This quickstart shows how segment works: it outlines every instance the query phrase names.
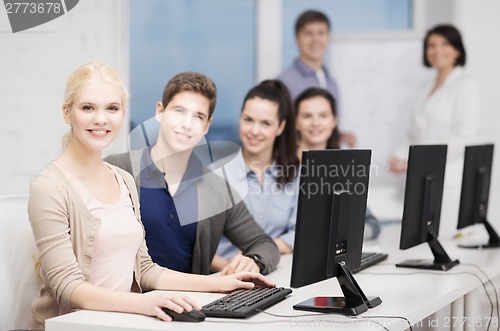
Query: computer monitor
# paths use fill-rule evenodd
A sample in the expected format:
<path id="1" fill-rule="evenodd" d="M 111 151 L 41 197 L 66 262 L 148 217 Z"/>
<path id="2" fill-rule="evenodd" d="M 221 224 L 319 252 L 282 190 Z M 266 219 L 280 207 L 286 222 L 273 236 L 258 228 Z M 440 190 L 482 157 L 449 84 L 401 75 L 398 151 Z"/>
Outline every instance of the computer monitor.
<path id="1" fill-rule="evenodd" d="M 427 242 L 434 256 L 434 260 L 409 260 L 396 264 L 397 267 L 403 267 L 440 270 L 448 270 L 460 262 L 456 260 L 451 260 L 439 242 L 438 237 L 443 190 L 447 149 L 447 145 L 412 145 L 409 149 L 408 166 L 407 170 L 402 223 L 400 241 L 400 249 L 405 250 L 423 243 Z"/>
<path id="2" fill-rule="evenodd" d="M 488 243 L 477 245 L 459 245 L 460 247 L 469 248 L 491 248 L 500 246 L 500 238 L 491 225 L 487 220 L 487 214 L 491 174 L 494 145 L 489 143 L 488 145 L 468 146 L 465 149 L 465 154 L 462 183 L 459 213 L 457 229 L 461 229 L 479 223 L 483 223 L 489 235 Z"/>
<path id="3" fill-rule="evenodd" d="M 312 150 L 303 152 L 302 159 L 294 251 L 292 264 L 291 287 L 300 287 L 336 276 L 345 297 L 315 297 L 295 305 L 293 309 L 331 313 L 338 313 L 348 315 L 357 315 L 381 303 L 380 298 L 367 298 L 349 270 L 360 266 L 370 168 L 371 150 Z"/>

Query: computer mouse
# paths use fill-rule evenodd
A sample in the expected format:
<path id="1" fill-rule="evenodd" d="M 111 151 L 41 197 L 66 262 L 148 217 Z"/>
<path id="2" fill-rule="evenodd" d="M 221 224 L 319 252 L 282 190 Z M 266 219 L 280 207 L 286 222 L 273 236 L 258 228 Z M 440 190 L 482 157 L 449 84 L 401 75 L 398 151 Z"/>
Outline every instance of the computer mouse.
<path id="1" fill-rule="evenodd" d="M 164 307 L 162 309 L 167 315 L 171 316 L 173 321 L 186 322 L 201 322 L 205 320 L 205 316 L 204 313 L 198 310 L 194 310 L 194 308 L 191 312 L 183 311 L 182 313 L 178 313 L 170 309 Z"/>

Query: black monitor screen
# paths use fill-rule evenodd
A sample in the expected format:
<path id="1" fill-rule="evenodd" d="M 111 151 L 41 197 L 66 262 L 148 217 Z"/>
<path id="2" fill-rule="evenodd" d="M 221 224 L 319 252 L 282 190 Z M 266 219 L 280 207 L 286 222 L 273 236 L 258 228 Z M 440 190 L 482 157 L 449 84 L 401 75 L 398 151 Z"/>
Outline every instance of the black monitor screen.
<path id="1" fill-rule="evenodd" d="M 429 240 L 428 233 L 432 233 L 437 237 L 439 228 L 440 216 L 445 172 L 447 145 L 421 145 L 419 146 L 410 146 L 409 152 L 404 201 L 403 215 L 400 246 L 401 249 L 407 249 L 425 242 Z"/>
<path id="2" fill-rule="evenodd" d="M 481 223 L 486 217 L 487 212 L 491 172 L 494 145 L 483 145 L 481 146 L 467 146 L 465 150 L 465 156 L 462 183 L 459 216 L 457 227 L 459 229 L 478 223 Z"/>
<path id="3" fill-rule="evenodd" d="M 437 239 L 439 230 L 441 207 L 445 173 L 447 145 L 412 145 L 409 149 L 408 165 L 406 179 L 403 214 L 400 242 L 400 249 L 407 249 L 426 242 L 429 244 L 434 257 L 434 261 L 416 260 L 410 260 L 397 264 L 398 267 L 404 267 L 428 269 L 447 270 L 456 265 L 459 261 L 451 261 Z"/>
<path id="4" fill-rule="evenodd" d="M 460 245 L 461 247 L 472 248 L 500 247 L 500 238 L 487 219 L 487 215 L 492 166 L 494 145 L 488 144 L 489 145 L 467 146 L 465 150 L 465 154 L 461 193 L 459 213 L 457 228 L 460 229 L 479 223 L 483 223 L 489 235 L 488 243 L 476 245 Z"/>
<path id="5" fill-rule="evenodd" d="M 342 258 L 351 270 L 360 266 L 361 254 L 369 177 L 371 150 L 313 150 L 304 152 L 302 160 L 294 250 L 292 270 L 291 287 L 298 287 L 336 276 L 330 269 L 327 273 L 327 266 Z M 332 205 L 335 192 L 339 193 L 343 191 L 349 191 L 350 203 L 347 224 L 339 226 L 340 234 L 345 236 L 347 231 L 350 235 L 339 242 L 347 241 L 348 246 L 342 254 L 330 254 L 329 245 L 335 247 L 338 243 L 330 243 L 330 222 L 332 214 Z M 348 231 L 343 227 L 348 226 Z"/>
<path id="6" fill-rule="evenodd" d="M 332 277 L 336 277 L 345 296 L 338 298 L 316 297 L 295 305 L 293 309 L 336 313 L 351 315 L 357 315 L 381 303 L 380 297 L 367 298 L 355 281 L 349 269 L 357 268 L 360 264 L 370 170 L 371 150 L 315 150 L 303 152 L 301 170 L 295 240 L 292 266 L 291 287 L 300 287 Z"/>

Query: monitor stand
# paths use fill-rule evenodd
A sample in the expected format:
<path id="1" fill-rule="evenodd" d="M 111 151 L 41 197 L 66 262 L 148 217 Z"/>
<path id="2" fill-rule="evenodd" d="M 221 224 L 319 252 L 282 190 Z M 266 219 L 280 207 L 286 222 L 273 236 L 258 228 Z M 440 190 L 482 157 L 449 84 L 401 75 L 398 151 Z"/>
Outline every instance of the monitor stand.
<path id="1" fill-rule="evenodd" d="M 488 243 L 484 244 L 468 245 L 462 244 L 457 245 L 462 248 L 476 249 L 491 248 L 495 248 L 500 247 L 500 238 L 489 222 L 484 218 L 483 217 L 482 222 L 486 229 L 488 233 L 489 237 Z"/>
<path id="2" fill-rule="evenodd" d="M 400 263 L 396 264 L 396 267 L 415 268 L 420 269 L 424 269 L 439 270 L 446 271 L 459 264 L 459 260 L 452 261 L 447 254 L 444 249 L 439 242 L 434 236 L 430 236 L 433 238 L 428 241 L 428 243 L 434 256 L 434 261 L 426 260 L 407 260 Z"/>
<path id="3" fill-rule="evenodd" d="M 379 297 L 367 297 L 363 292 L 346 265 L 344 261 L 337 263 L 337 278 L 344 296 L 345 297 L 314 297 L 293 306 L 294 309 L 299 310 L 327 313 L 333 313 L 354 316 L 358 315 L 368 310 L 368 308 L 372 308 L 379 305 L 382 301 Z"/>

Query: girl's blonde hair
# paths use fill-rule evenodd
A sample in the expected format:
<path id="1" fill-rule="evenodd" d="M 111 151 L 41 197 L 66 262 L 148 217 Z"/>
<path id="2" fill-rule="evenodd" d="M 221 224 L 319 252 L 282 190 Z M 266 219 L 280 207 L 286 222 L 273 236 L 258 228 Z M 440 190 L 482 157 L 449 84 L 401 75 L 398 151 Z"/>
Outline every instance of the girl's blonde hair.
<path id="1" fill-rule="evenodd" d="M 127 109 L 128 97 L 128 93 L 125 85 L 116 71 L 110 67 L 103 64 L 93 63 L 89 63 L 81 66 L 74 70 L 67 80 L 64 98 L 64 104 L 70 108 L 75 98 L 82 86 L 87 85 L 92 79 L 99 78 L 108 83 L 116 87 L 121 96 L 123 109 Z"/>
<path id="2" fill-rule="evenodd" d="M 121 96 L 122 105 L 122 109 L 126 110 L 128 103 L 128 93 L 125 85 L 117 72 L 112 68 L 106 65 L 97 63 L 89 63 L 81 66 L 74 70 L 67 80 L 65 89 L 64 100 L 64 106 L 71 107 L 76 96 L 82 87 L 97 78 L 101 79 L 115 87 Z M 71 131 L 63 136 L 62 143 L 63 149 L 65 149 L 69 143 L 71 136 Z"/>

